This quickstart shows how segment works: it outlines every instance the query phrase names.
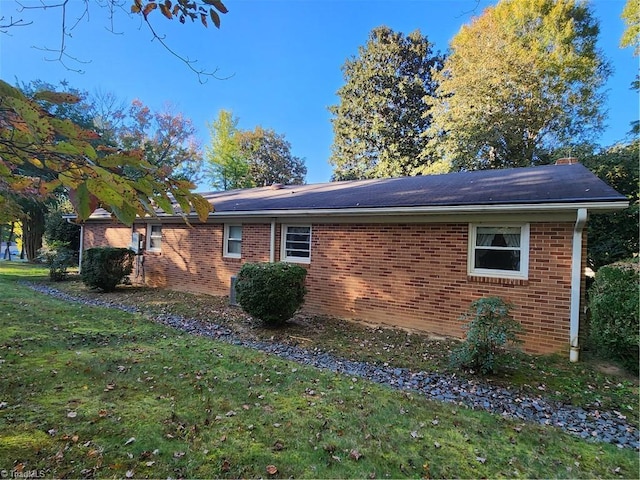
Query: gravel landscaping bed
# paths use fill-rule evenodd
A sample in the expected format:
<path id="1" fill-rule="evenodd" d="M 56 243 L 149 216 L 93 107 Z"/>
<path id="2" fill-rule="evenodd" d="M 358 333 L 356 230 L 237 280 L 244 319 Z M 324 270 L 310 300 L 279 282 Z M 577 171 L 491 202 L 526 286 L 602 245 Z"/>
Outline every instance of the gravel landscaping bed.
<path id="1" fill-rule="evenodd" d="M 546 399 L 542 396 L 524 396 L 521 392 L 476 381 L 459 378 L 453 375 L 415 371 L 405 368 L 398 368 L 388 364 L 378 364 L 342 359 L 323 351 L 319 347 L 308 348 L 271 341 L 260 341 L 241 338 L 229 328 L 200 320 L 173 314 L 159 314 L 149 315 L 137 307 L 109 301 L 72 295 L 46 285 L 25 283 L 31 289 L 68 301 L 94 306 L 114 308 L 133 313 L 142 313 L 157 322 L 188 333 L 212 338 L 275 355 L 287 360 L 351 376 L 356 382 L 359 377 L 398 389 L 414 391 L 434 400 L 451 403 L 473 409 L 482 410 L 525 422 L 531 422 L 557 427 L 585 439 L 615 444 L 619 447 L 640 450 L 640 433 L 636 427 L 629 423 L 621 412 L 589 410 Z"/>

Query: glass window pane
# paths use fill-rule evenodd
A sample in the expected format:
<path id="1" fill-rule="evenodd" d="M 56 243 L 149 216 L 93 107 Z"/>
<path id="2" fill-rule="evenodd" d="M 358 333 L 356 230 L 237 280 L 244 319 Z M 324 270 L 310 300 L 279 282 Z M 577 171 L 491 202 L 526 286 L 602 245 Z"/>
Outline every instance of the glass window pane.
<path id="1" fill-rule="evenodd" d="M 228 227 L 228 233 L 229 239 L 240 240 L 242 239 L 242 226 L 234 225 Z"/>
<path id="2" fill-rule="evenodd" d="M 520 271 L 520 250 L 497 250 L 477 248 L 475 252 L 474 267 L 477 268 L 502 270 L 513 271 Z"/>
<path id="3" fill-rule="evenodd" d="M 229 240 L 228 243 L 228 253 L 235 254 L 241 254 L 241 242 L 236 240 Z"/>
<path id="4" fill-rule="evenodd" d="M 310 227 L 304 226 L 289 226 L 285 232 L 285 257 L 306 258 L 310 258 Z"/>

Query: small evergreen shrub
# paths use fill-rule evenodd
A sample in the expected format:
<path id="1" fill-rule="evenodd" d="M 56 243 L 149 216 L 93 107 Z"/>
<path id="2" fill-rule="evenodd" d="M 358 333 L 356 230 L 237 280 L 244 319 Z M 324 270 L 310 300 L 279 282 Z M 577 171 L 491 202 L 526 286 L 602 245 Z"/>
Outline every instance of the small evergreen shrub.
<path id="1" fill-rule="evenodd" d="M 640 351 L 639 316 L 639 274 L 636 265 L 617 264 L 602 267 L 597 271 L 594 282 L 589 291 L 589 305 L 590 317 L 589 344 L 598 355 L 618 361 L 626 368 L 637 374 L 639 370 Z"/>
<path id="2" fill-rule="evenodd" d="M 52 241 L 38 251 L 38 261 L 48 266 L 50 279 L 57 282 L 66 280 L 68 276 L 68 268 L 74 265 L 76 261 L 74 253 L 69 247 L 68 242 Z"/>
<path id="3" fill-rule="evenodd" d="M 132 251 L 126 248 L 102 247 L 95 247 L 84 251 L 81 275 L 83 281 L 88 287 L 108 292 L 115 290 L 116 286 L 126 280 L 133 270 L 133 261 L 134 255 Z"/>
<path id="4" fill-rule="evenodd" d="M 266 326 L 278 326 L 290 319 L 303 303 L 306 292 L 305 281 L 307 272 L 305 268 L 294 264 L 281 262 L 277 263 L 245 263 L 238 274 L 236 284 L 236 298 L 241 307 L 249 314 L 261 320 Z"/>
<path id="5" fill-rule="evenodd" d="M 460 319 L 468 322 L 464 327 L 467 332 L 466 339 L 457 349 L 452 352 L 450 359 L 452 366 L 472 369 L 484 374 L 496 372 L 509 358 L 509 352 L 515 350 L 518 344 L 523 343 L 517 336 L 525 331 L 523 327 L 509 314 L 514 307 L 497 296 L 478 299 L 472 302 L 467 312 Z"/>

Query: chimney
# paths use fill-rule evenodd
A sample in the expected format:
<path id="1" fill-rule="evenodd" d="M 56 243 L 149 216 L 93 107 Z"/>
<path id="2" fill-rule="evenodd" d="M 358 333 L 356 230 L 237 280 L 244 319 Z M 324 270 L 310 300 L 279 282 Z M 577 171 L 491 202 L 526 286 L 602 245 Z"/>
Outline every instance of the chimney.
<path id="1" fill-rule="evenodd" d="M 559 158 L 555 163 L 555 165 L 571 165 L 575 164 L 580 163 L 577 157 L 562 157 L 564 158 Z"/>

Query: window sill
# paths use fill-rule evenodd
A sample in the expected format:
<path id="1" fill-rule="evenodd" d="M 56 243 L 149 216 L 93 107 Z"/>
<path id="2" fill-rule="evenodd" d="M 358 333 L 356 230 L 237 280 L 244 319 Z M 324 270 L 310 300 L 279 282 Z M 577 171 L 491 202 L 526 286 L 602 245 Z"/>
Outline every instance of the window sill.
<path id="1" fill-rule="evenodd" d="M 285 258 L 281 260 L 286 263 L 291 263 L 295 264 L 308 265 L 311 263 L 310 259 L 290 258 Z"/>
<path id="2" fill-rule="evenodd" d="M 467 275 L 467 279 L 469 282 L 485 284 L 514 285 L 512 286 L 529 286 L 529 280 L 527 279 L 516 278 L 498 277 L 493 277 L 478 275 Z"/>

